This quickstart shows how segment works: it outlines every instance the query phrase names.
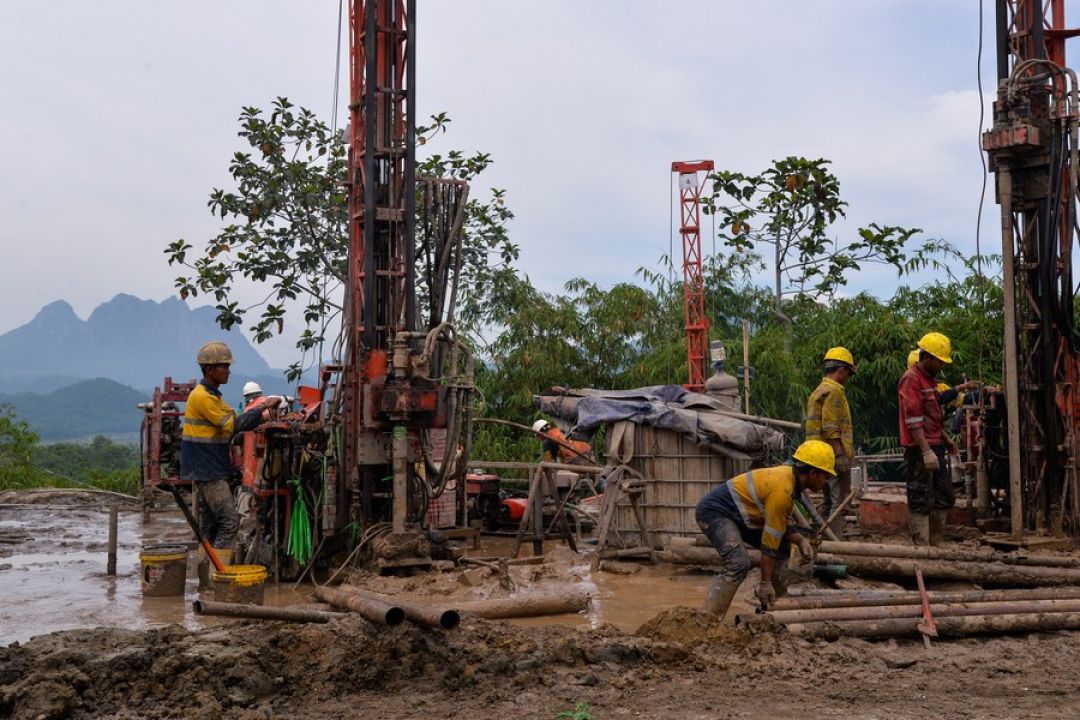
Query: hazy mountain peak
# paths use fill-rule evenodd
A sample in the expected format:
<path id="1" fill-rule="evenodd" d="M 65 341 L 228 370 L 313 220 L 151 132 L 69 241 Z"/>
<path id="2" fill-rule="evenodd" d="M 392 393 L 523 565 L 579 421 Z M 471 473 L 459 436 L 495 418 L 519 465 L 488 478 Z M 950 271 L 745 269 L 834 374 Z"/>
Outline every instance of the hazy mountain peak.
<path id="1" fill-rule="evenodd" d="M 73 381 L 102 377 L 136 388 L 149 389 L 160 384 L 164 377 L 189 378 L 198 374 L 195 356 L 199 346 L 210 340 L 225 340 L 234 353 L 234 377 L 274 376 L 274 372 L 237 327 L 227 333 L 216 324 L 216 309 L 210 307 L 190 308 L 185 302 L 172 296 L 159 302 L 121 293 L 97 307 L 86 321 L 79 319 L 68 302 L 61 300 L 46 305 L 31 322 L 0 336 L 0 383 L 8 390 L 18 389 L 39 390 L 41 383 L 54 387 L 57 377 Z"/>

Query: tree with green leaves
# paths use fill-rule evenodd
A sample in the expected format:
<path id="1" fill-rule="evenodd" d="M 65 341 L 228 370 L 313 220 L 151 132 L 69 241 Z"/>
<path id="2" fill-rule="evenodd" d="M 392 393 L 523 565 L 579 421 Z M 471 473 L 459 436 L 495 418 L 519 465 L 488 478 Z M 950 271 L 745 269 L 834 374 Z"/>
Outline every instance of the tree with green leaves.
<path id="1" fill-rule="evenodd" d="M 228 166 L 234 188 L 211 190 L 207 207 L 227 224 L 198 251 L 183 238 L 169 244 L 165 251 L 168 262 L 185 270 L 174 282 L 182 300 L 208 294 L 216 303 L 218 322 L 224 330 L 245 322 L 249 313 L 258 313 L 248 330 L 258 344 L 282 332 L 289 310 L 301 313 L 304 325 L 296 346 L 305 353 L 328 339 L 327 330 L 343 310 L 341 296 L 347 273 L 348 238 L 346 185 L 347 173 L 347 146 L 342 133 L 332 130 L 312 112 L 277 97 L 269 114 L 253 106 L 241 109 L 239 135 L 245 147 L 234 154 Z M 512 271 L 519 250 L 510 240 L 505 227 L 514 214 L 506 207 L 504 190 L 492 189 L 485 197 L 468 199 L 462 231 L 462 261 L 459 276 L 459 317 L 465 324 L 482 320 L 485 295 L 499 279 Z M 493 162 L 488 154 L 453 152 L 433 154 L 418 164 L 417 175 L 473 181 Z M 433 116 L 429 125 L 416 128 L 422 145 L 445 132 L 450 120 L 444 113 Z M 249 306 L 240 304 L 241 287 L 258 283 L 262 298 Z M 299 361 L 289 368 L 289 378 L 296 379 L 303 370 Z"/>
<path id="2" fill-rule="evenodd" d="M 920 229 L 873 224 L 859 229 L 857 239 L 842 243 L 829 238 L 828 232 L 833 223 L 846 215 L 847 203 L 841 199 L 839 181 L 830 169 L 828 160 L 790 156 L 773 162 L 771 166 L 755 176 L 721 169 L 711 175 L 712 193 L 702 199 L 704 212 L 717 216 L 719 228 L 718 235 L 725 245 L 738 253 L 746 253 L 760 261 L 762 245 L 770 248 L 772 256 L 774 308 L 775 317 L 790 331 L 791 320 L 783 309 L 784 296 L 812 291 L 820 295 L 830 295 L 846 283 L 849 272 L 859 270 L 863 263 L 887 263 L 902 272 L 910 265 L 903 248 Z M 934 251 L 930 246 L 923 253 Z"/>
<path id="3" fill-rule="evenodd" d="M 14 409 L 10 404 L 0 404 L 0 487 L 22 486 L 32 484 L 32 480 L 38 473 L 33 464 L 33 451 L 39 440 L 38 436 L 27 423 L 16 416 Z"/>

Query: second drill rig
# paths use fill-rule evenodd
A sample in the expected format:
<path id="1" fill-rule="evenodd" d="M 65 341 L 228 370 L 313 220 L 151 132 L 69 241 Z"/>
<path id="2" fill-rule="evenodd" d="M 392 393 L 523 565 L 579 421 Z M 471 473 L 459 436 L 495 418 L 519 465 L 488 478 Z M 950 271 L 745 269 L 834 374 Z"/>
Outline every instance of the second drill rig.
<path id="1" fill-rule="evenodd" d="M 1064 0 L 996 0 L 998 91 L 991 128 L 983 134 L 982 147 L 988 153 L 996 180 L 997 200 L 1001 208 L 1004 300 L 1005 423 L 1008 482 L 1006 497 L 1013 536 L 1022 536 L 1026 528 L 1080 535 L 1080 478 L 1077 473 L 1078 450 L 1077 421 L 1080 417 L 1080 356 L 1075 318 L 1071 252 L 1078 236 L 1076 206 L 1080 165 L 1077 121 L 1080 104 L 1076 74 L 1066 66 L 1065 41 L 1080 31 L 1066 29 Z M 986 486 L 979 488 L 980 509 L 984 511 L 992 491 Z"/>

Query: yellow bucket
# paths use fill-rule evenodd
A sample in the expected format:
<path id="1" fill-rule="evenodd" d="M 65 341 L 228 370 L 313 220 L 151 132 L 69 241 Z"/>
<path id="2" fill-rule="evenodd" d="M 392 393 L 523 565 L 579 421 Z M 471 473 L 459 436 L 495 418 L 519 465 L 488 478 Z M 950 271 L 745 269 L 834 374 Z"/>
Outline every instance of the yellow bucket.
<path id="1" fill-rule="evenodd" d="M 265 567 L 260 565 L 233 565 L 225 567 L 222 571 L 213 570 L 211 576 L 214 599 L 220 602 L 243 603 L 261 605 L 263 601 L 264 585 L 268 575 Z"/>
<path id="2" fill-rule="evenodd" d="M 142 568 L 141 577 L 142 592 L 144 596 L 153 597 L 182 596 L 185 588 L 188 548 L 182 545 L 156 545 L 154 546 L 145 546 L 140 553 L 140 560 Z"/>

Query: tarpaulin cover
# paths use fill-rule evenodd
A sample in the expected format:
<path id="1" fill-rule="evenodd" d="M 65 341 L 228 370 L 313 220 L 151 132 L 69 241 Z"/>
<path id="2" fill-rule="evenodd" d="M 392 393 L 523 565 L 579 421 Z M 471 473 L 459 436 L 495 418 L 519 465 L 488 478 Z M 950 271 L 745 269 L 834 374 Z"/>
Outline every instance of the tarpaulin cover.
<path id="1" fill-rule="evenodd" d="M 719 402 L 703 394 L 691 392 L 678 385 L 661 385 L 621 391 L 610 391 L 591 389 L 559 389 L 534 397 L 541 412 L 558 418 L 570 425 L 577 433 L 587 436 L 602 424 L 626 421 L 667 429 L 688 436 L 697 444 L 738 457 L 751 457 L 781 450 L 786 442 L 783 433 L 771 427 L 751 422 L 723 413 L 724 408 Z"/>

